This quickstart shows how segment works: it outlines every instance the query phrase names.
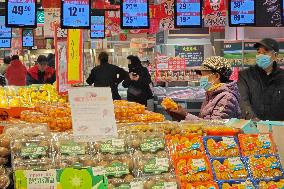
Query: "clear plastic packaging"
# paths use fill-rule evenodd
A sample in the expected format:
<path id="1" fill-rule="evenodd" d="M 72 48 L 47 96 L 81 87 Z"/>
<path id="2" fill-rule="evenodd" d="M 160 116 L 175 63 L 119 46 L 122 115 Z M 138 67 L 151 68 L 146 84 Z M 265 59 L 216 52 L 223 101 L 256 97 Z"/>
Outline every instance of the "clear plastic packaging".
<path id="1" fill-rule="evenodd" d="M 127 149 L 126 142 L 124 138 L 111 138 L 113 139 L 108 139 L 103 141 L 99 141 L 94 144 L 95 151 L 102 154 L 111 154 L 116 155 L 123 154 L 127 153 Z"/>
<path id="2" fill-rule="evenodd" d="M 275 154 L 276 152 L 275 143 L 273 142 L 272 135 L 270 134 L 254 134 L 250 135 L 244 134 L 240 134 L 239 137 L 239 139 L 241 150 L 243 156 L 258 155 L 264 155 Z"/>
<path id="3" fill-rule="evenodd" d="M 205 156 L 197 158 L 185 157 L 174 160 L 176 174 L 180 182 L 186 182 L 190 183 L 195 182 L 201 182 L 213 180 L 213 177 L 211 167 L 209 163 L 209 161 L 206 156 Z"/>
<path id="4" fill-rule="evenodd" d="M 192 157 L 199 157 L 205 155 L 205 149 L 203 145 L 202 138 L 201 136 L 193 134 L 194 135 L 184 136 L 177 135 L 173 136 L 170 136 L 170 135 L 166 137 L 167 143 L 167 144 L 171 157 L 174 159 L 181 157 L 191 156 Z"/>
<path id="5" fill-rule="evenodd" d="M 50 135 L 50 131 L 47 125 L 45 124 L 33 124 L 22 123 L 18 124 L 15 124 L 7 125 L 4 130 L 4 134 L 9 138 L 11 139 L 24 138 L 34 138 L 40 136 L 48 136 Z"/>
<path id="6" fill-rule="evenodd" d="M 179 189 L 177 181 L 174 175 L 169 174 L 165 174 L 163 175 L 148 177 L 146 177 L 144 184 L 144 189 L 152 189 L 156 188 L 169 189 Z"/>
<path id="7" fill-rule="evenodd" d="M 50 136 L 39 136 L 41 137 L 31 138 L 26 138 L 16 139 L 11 142 L 11 148 L 12 162 L 13 168 L 14 170 L 21 169 L 25 170 L 32 169 L 39 169 L 43 170 L 52 168 L 54 165 L 52 157 L 51 139 Z"/>
<path id="8" fill-rule="evenodd" d="M 231 157 L 229 158 L 220 158 L 212 159 L 211 162 L 213 170 L 213 175 L 214 173 L 215 180 L 229 180 L 244 179 L 248 178 L 249 175 L 247 170 L 243 161 L 240 157 Z"/>
<path id="9" fill-rule="evenodd" d="M 167 153 L 163 151 L 161 151 L 156 154 L 146 153 L 148 154 L 143 154 L 142 152 L 138 151 L 136 151 L 133 156 L 134 156 L 134 175 L 138 177 L 154 175 L 156 175 L 164 173 L 169 173 L 171 170 L 171 163 L 170 161 Z"/>
<path id="10" fill-rule="evenodd" d="M 108 180 L 109 184 L 108 185 L 108 189 L 118 189 L 116 188 L 124 189 L 122 188 L 129 189 L 143 189 L 144 187 L 144 181 L 143 179 L 133 178 L 133 176 L 129 175 L 122 179 L 116 178 L 110 179 Z"/>
<path id="11" fill-rule="evenodd" d="M 269 155 L 265 155 L 263 156 L 251 156 L 246 158 L 247 163 L 251 172 L 252 177 L 256 179 L 277 179 L 282 177 L 283 175 L 283 171 L 282 166 L 280 162 L 279 156 Z"/>
<path id="12" fill-rule="evenodd" d="M 92 166 L 93 162 L 91 156 L 91 147 L 89 143 L 87 142 L 81 142 L 75 141 L 75 140 L 71 134 L 67 134 L 59 137 L 57 144 L 54 149 L 59 153 L 57 153 L 56 162 L 56 167 L 60 168 L 71 167 L 76 166 L 74 165 L 79 165 L 83 167 Z"/>
<path id="13" fill-rule="evenodd" d="M 235 157 L 240 156 L 240 153 L 238 141 L 236 137 L 228 136 L 209 136 L 203 138 L 206 149 L 207 152 L 210 157 Z"/>
<path id="14" fill-rule="evenodd" d="M 203 134 L 202 127 L 208 123 L 205 121 L 183 121 L 179 123 L 180 127 L 180 133 L 177 133 L 183 136 L 187 136 L 191 134 L 197 134 L 201 135 Z"/>
<path id="15" fill-rule="evenodd" d="M 249 180 L 241 180 L 229 181 L 225 181 L 219 182 L 219 188 L 222 189 L 232 189 L 230 188 L 242 189 L 246 188 L 246 189 L 250 188 L 248 189 L 254 189 L 256 188 L 254 183 L 253 181 L 248 179 Z"/>
<path id="16" fill-rule="evenodd" d="M 217 183 L 212 181 L 207 181 L 209 182 L 204 182 L 188 183 L 186 182 L 181 184 L 181 189 L 218 189 L 218 187 Z"/>

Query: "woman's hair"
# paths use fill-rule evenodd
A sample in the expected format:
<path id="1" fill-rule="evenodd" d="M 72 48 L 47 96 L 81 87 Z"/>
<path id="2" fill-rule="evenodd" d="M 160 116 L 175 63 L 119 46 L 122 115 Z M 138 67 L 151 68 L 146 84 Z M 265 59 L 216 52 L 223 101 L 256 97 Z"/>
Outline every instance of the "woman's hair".
<path id="1" fill-rule="evenodd" d="M 214 73 L 219 74 L 220 78 L 220 82 L 223 83 L 230 83 L 231 81 L 229 78 L 222 74 L 221 74 L 214 70 L 211 71 Z"/>
<path id="2" fill-rule="evenodd" d="M 137 56 L 130 55 L 126 58 L 129 60 L 130 60 L 131 64 L 134 65 L 141 65 L 141 61 L 140 60 Z"/>
<path id="3" fill-rule="evenodd" d="M 10 64 L 11 60 L 11 57 L 10 56 L 6 56 L 4 59 L 4 64 Z"/>
<path id="4" fill-rule="evenodd" d="M 101 64 L 108 63 L 109 57 L 109 55 L 105 52 L 101 52 L 98 57 L 98 61 L 99 60 Z"/>

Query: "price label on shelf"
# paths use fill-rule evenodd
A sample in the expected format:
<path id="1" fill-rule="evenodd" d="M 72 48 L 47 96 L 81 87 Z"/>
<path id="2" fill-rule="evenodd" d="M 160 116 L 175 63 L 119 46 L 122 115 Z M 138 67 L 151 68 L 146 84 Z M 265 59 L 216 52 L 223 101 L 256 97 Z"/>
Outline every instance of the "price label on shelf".
<path id="1" fill-rule="evenodd" d="M 35 26 L 36 24 L 36 5 L 35 0 L 8 0 L 7 5 L 8 16 L 8 20 L 7 24 L 9 25 L 28 26 Z"/>

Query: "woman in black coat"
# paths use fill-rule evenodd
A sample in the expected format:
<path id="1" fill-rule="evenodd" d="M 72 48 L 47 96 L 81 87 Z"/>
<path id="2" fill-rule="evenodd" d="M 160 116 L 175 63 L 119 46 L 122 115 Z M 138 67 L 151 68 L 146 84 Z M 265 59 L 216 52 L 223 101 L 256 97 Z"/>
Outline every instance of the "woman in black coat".
<path id="1" fill-rule="evenodd" d="M 136 56 L 131 55 L 126 58 L 130 61 L 128 66 L 129 70 L 129 75 L 124 81 L 122 84 L 124 88 L 128 88 L 127 93 L 127 100 L 131 102 L 136 102 L 144 105 L 147 106 L 147 100 L 151 99 L 153 96 L 152 89 L 151 91 L 150 85 L 152 84 L 151 77 L 147 69 L 148 68 L 143 67 L 140 60 L 137 56 Z"/>

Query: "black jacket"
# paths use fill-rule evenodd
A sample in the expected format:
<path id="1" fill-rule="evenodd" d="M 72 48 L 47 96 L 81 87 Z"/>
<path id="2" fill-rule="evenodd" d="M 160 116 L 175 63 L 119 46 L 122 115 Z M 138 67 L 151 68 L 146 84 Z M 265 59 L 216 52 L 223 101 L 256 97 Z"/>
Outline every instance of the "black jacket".
<path id="1" fill-rule="evenodd" d="M 266 72 L 257 66 L 251 67 L 245 70 L 240 72 L 239 77 L 238 85 L 241 96 L 241 102 L 240 104 L 242 112 L 243 118 L 248 119 L 252 119 L 257 118 L 263 120 L 280 121 L 284 121 L 284 110 L 283 112 L 284 104 L 284 71 L 278 67 L 276 63 L 274 63 L 273 72 L 269 75 L 266 74 Z"/>
<path id="2" fill-rule="evenodd" d="M 127 72 L 123 69 L 119 67 L 108 63 L 104 63 L 104 64 L 98 66 L 92 69 L 91 73 L 88 78 L 86 82 L 90 85 L 94 84 L 94 87 L 111 87 L 112 94 L 113 100 L 120 100 L 121 98 L 118 92 L 118 85 L 124 80 L 127 75 Z"/>
<path id="3" fill-rule="evenodd" d="M 143 67 L 142 66 L 142 65 L 132 69 L 130 68 L 129 68 L 130 73 L 135 73 L 140 76 L 139 77 L 138 81 L 134 81 L 130 79 L 129 74 L 128 76 L 124 81 L 122 84 L 124 88 L 128 88 L 127 93 L 127 99 L 128 101 L 135 102 L 146 105 L 147 104 L 147 100 L 152 98 L 153 96 L 152 89 L 151 91 L 150 85 L 152 82 L 151 77 L 147 68 Z M 137 95 L 134 95 L 132 91 L 133 90 L 138 90 Z"/>

